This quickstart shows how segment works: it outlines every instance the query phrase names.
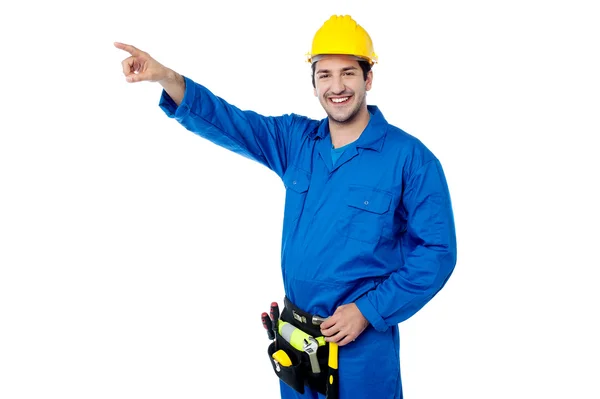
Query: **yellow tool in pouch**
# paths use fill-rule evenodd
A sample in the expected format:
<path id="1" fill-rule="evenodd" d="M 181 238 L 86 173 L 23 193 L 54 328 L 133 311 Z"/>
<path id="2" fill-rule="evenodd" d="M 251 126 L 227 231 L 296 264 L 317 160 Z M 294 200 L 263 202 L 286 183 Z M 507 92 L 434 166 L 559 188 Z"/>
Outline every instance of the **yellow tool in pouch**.
<path id="1" fill-rule="evenodd" d="M 290 358 L 286 352 L 280 349 L 281 350 L 276 351 L 272 356 L 281 366 L 285 367 L 289 367 L 293 364 Z"/>
<path id="2" fill-rule="evenodd" d="M 312 373 L 321 373 L 321 369 L 319 364 L 317 352 L 318 348 L 325 345 L 324 337 L 321 336 L 316 338 L 287 322 L 280 321 L 278 325 L 278 331 L 281 336 L 297 350 L 304 352 L 308 355 L 311 367 Z"/>

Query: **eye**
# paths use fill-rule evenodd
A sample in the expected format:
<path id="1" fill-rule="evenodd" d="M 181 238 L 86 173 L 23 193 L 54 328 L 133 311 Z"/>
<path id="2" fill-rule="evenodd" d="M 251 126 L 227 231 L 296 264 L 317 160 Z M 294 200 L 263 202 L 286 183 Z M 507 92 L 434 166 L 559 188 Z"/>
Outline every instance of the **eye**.
<path id="1" fill-rule="evenodd" d="M 353 71 L 348 71 L 344 72 L 344 75 L 349 76 L 354 76 L 355 74 L 355 72 Z"/>
<path id="2" fill-rule="evenodd" d="M 330 76 L 329 74 L 320 74 L 319 76 L 318 74 L 318 79 L 322 79 L 326 78 Z"/>

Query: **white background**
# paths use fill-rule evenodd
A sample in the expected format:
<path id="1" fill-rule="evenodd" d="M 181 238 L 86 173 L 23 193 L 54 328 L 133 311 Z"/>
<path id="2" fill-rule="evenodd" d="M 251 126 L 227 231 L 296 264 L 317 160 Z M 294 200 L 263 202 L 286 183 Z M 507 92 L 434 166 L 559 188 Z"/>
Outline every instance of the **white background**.
<path id="1" fill-rule="evenodd" d="M 239 107 L 273 115 L 293 112 L 320 118 L 324 116 L 310 85 L 310 68 L 304 61 L 314 33 L 331 14 L 350 14 L 371 33 L 380 60 L 368 101 L 379 106 L 389 122 L 422 139 L 442 160 L 453 195 L 459 248 L 458 267 L 445 289 L 417 315 L 401 324 L 401 361 L 406 399 L 455 398 L 600 398 L 598 326 L 598 185 L 597 136 L 600 132 L 599 23 L 591 1 L 370 1 L 270 1 L 70 2 L 60 1 L 3 3 L 0 10 L 1 99 L 0 138 L 0 399 L 190 398 L 215 397 L 278 397 L 278 384 L 265 353 L 268 341 L 259 318 L 273 300 L 282 300 L 279 252 L 284 190 L 276 175 L 262 166 L 213 145 L 185 130 L 158 108 L 160 86 L 150 83 L 126 84 L 119 64 L 128 55 L 112 46 L 118 40 L 146 50 L 160 62 L 200 82 Z"/>

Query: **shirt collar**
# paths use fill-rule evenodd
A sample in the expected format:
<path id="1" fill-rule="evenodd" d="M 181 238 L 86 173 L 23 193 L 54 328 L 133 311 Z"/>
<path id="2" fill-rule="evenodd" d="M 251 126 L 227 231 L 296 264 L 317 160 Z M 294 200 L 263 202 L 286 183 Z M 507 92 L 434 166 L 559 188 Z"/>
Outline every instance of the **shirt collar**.
<path id="1" fill-rule="evenodd" d="M 381 151 L 386 133 L 388 124 L 378 107 L 373 105 L 367 106 L 368 110 L 371 115 L 369 122 L 365 129 L 355 143 L 357 147 L 372 149 L 377 151 Z M 330 134 L 329 129 L 328 118 L 322 119 L 318 129 L 313 134 L 313 139 L 321 139 L 326 137 Z"/>

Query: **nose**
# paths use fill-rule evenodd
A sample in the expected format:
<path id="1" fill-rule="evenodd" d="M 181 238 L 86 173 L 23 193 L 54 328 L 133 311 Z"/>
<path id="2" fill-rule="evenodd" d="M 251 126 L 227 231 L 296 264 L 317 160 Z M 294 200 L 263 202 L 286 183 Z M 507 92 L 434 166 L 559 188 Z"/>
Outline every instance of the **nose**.
<path id="1" fill-rule="evenodd" d="M 331 93 L 335 95 L 337 95 L 342 94 L 345 90 L 345 86 L 343 82 L 343 80 L 341 76 L 337 76 L 333 78 L 333 79 L 331 87 Z"/>

